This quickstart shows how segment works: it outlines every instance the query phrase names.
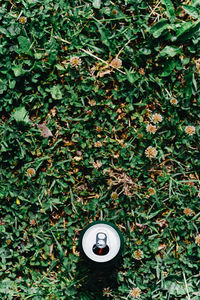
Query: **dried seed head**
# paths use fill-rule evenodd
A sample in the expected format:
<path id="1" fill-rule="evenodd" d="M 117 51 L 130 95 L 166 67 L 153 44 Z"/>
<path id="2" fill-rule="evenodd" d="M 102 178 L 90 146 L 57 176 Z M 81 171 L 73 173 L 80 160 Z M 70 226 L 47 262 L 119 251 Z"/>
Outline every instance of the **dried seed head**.
<path id="1" fill-rule="evenodd" d="M 139 260 L 141 260 L 143 257 L 143 251 L 139 249 L 139 250 L 134 251 L 134 259 Z"/>
<path id="2" fill-rule="evenodd" d="M 77 56 L 72 57 L 70 59 L 70 63 L 72 67 L 75 67 L 81 65 L 81 61 L 82 62 L 80 58 Z"/>
<path id="3" fill-rule="evenodd" d="M 130 292 L 131 297 L 132 297 L 136 299 L 140 297 L 141 291 L 140 289 L 136 287 L 137 288 L 133 288 Z"/>
<path id="4" fill-rule="evenodd" d="M 156 126 L 152 125 L 153 124 L 148 124 L 146 128 L 147 132 L 154 134 L 155 134 L 155 133 L 157 130 Z"/>
<path id="5" fill-rule="evenodd" d="M 102 165 L 101 161 L 97 160 L 96 162 L 93 162 L 93 167 L 96 169 L 98 169 L 102 167 Z"/>
<path id="6" fill-rule="evenodd" d="M 200 245 L 200 234 L 198 234 L 195 238 L 195 243 L 198 245 Z"/>
<path id="7" fill-rule="evenodd" d="M 170 103 L 173 105 L 177 105 L 178 102 L 177 99 L 173 98 L 170 100 Z"/>
<path id="8" fill-rule="evenodd" d="M 102 143 L 99 141 L 98 141 L 94 143 L 94 146 L 98 148 L 101 148 L 102 147 Z"/>
<path id="9" fill-rule="evenodd" d="M 92 99 L 92 100 L 89 101 L 90 106 L 95 106 L 96 105 L 96 101 Z"/>
<path id="10" fill-rule="evenodd" d="M 195 134 L 195 127 L 193 126 L 186 126 L 185 129 L 186 134 L 191 135 Z"/>
<path id="11" fill-rule="evenodd" d="M 115 200 L 118 198 L 118 194 L 115 192 L 114 191 L 111 195 L 111 197 L 114 201 Z"/>
<path id="12" fill-rule="evenodd" d="M 36 173 L 35 169 L 33 168 L 28 168 L 26 172 L 26 176 L 31 177 L 35 175 Z"/>
<path id="13" fill-rule="evenodd" d="M 183 211 L 186 216 L 191 216 L 193 212 L 192 211 L 190 208 L 185 208 L 184 211 Z"/>
<path id="14" fill-rule="evenodd" d="M 145 73 L 145 72 L 144 68 L 140 68 L 139 70 L 139 74 L 142 75 L 146 74 Z"/>
<path id="15" fill-rule="evenodd" d="M 154 195 L 156 192 L 154 188 L 150 187 L 148 190 L 148 194 L 150 195 Z"/>
<path id="16" fill-rule="evenodd" d="M 19 19 L 19 23 L 23 24 L 27 23 L 27 18 L 23 16 L 22 15 Z"/>
<path id="17" fill-rule="evenodd" d="M 155 124 L 156 123 L 162 122 L 163 118 L 162 118 L 161 114 L 156 113 L 152 115 L 152 120 Z"/>
<path id="18" fill-rule="evenodd" d="M 155 158 L 157 156 L 157 152 L 156 148 L 149 146 L 145 151 L 146 158 L 147 157 L 150 159 Z"/>
<path id="19" fill-rule="evenodd" d="M 110 64 L 111 66 L 111 67 L 119 69 L 117 68 L 120 68 L 122 65 L 122 61 L 118 58 L 116 58 L 112 60 Z"/>

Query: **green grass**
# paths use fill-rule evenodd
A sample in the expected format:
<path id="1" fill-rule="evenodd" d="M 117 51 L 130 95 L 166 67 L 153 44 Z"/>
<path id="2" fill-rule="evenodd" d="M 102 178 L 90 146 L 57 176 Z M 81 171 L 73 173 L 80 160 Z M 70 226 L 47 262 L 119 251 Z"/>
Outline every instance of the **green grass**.
<path id="1" fill-rule="evenodd" d="M 134 287 L 140 290 L 140 299 L 199 299 L 200 225 L 200 189 L 199 172 L 200 104 L 199 85 L 200 63 L 200 40 L 199 1 L 147 1 L 143 0 L 109 1 L 20 0 L 12 1 L 4 0 L 0 8 L 0 142 L 0 293 L 1 299 L 110 299 L 133 299 Z M 88 223 L 100 219 L 116 223 L 125 238 L 125 248 L 122 264 L 117 275 L 117 287 L 92 292 L 83 286 L 87 278 L 87 269 L 81 265 L 77 246 L 80 232 Z M 115 68 L 113 63 L 119 63 L 119 68 Z M 73 61 L 81 64 L 73 67 Z M 149 157 L 149 148 L 154 158 Z"/>

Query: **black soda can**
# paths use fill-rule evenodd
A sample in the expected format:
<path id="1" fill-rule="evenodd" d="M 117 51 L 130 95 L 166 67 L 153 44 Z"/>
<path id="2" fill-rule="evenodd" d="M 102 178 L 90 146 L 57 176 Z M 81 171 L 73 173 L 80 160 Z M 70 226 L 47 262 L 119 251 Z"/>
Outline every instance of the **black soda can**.
<path id="1" fill-rule="evenodd" d="M 86 226 L 82 231 L 80 235 L 79 242 L 79 250 L 81 255 L 88 264 L 96 269 L 101 269 L 110 268 L 115 266 L 119 264 L 119 262 L 122 258 L 122 254 L 124 247 L 124 240 L 122 235 L 118 227 L 113 224 L 109 222 L 103 221 L 94 221 Z"/>

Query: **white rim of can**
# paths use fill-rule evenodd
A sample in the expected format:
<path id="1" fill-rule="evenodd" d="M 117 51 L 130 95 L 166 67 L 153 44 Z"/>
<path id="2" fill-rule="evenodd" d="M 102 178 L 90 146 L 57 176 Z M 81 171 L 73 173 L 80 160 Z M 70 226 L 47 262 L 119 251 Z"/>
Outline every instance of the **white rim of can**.
<path id="1" fill-rule="evenodd" d="M 111 260 L 116 257 L 120 249 L 121 245 L 120 238 L 118 232 L 111 226 L 107 224 L 103 224 L 99 223 L 100 224 L 95 224 L 87 229 L 84 234 L 82 240 L 82 248 L 86 256 L 94 262 L 103 263 L 109 262 Z M 107 244 L 109 248 L 109 252 L 107 254 L 103 255 L 98 255 L 93 252 L 93 247 L 96 243 L 96 236 L 99 232 L 104 233 L 106 234 L 107 238 Z"/>

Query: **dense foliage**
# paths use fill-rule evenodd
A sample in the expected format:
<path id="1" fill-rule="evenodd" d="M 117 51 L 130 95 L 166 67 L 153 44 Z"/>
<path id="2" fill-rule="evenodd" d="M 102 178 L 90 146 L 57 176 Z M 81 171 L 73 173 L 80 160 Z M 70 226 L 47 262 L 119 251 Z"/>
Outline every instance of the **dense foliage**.
<path id="1" fill-rule="evenodd" d="M 185 1 L 167 0 L 156 1 L 138 0 L 101 1 L 97 0 L 74 1 L 56 0 L 3 0 L 0 9 L 0 118 L 1 159 L 0 165 L 0 299 L 135 299 L 199 299 L 200 225 L 199 136 L 199 110 L 200 102 L 199 87 L 200 65 L 200 5 L 198 0 Z M 77 247 L 80 230 L 90 222 L 99 219 L 111 221 L 119 227 L 125 237 L 125 248 L 122 265 L 117 276 L 118 288 L 105 287 L 102 291 L 89 291 L 83 288 L 84 278 L 77 274 L 79 255 Z"/>

